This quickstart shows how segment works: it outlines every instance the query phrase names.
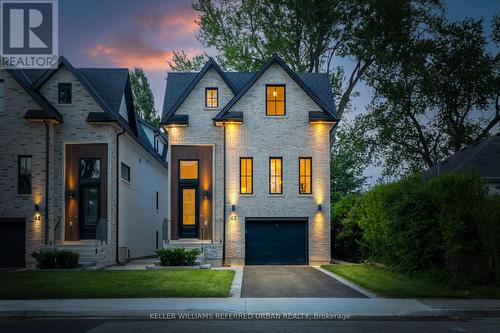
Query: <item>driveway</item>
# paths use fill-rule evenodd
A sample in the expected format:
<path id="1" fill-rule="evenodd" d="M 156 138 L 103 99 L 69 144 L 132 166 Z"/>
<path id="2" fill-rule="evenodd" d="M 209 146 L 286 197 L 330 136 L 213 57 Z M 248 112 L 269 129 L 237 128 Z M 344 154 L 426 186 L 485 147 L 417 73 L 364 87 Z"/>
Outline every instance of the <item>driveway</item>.
<path id="1" fill-rule="evenodd" d="M 244 266 L 243 281 L 241 297 L 258 298 L 258 297 L 273 298 L 317 297 L 324 298 L 367 298 L 364 295 L 314 268 L 307 266 Z"/>

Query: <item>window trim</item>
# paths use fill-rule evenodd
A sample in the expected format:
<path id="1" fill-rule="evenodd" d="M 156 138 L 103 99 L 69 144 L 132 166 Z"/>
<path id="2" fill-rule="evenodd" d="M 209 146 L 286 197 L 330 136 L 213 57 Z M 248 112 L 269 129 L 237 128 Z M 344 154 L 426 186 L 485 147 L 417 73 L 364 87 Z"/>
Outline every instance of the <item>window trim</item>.
<path id="1" fill-rule="evenodd" d="M 253 157 L 247 156 L 243 156 L 245 157 L 240 157 L 240 171 L 239 169 L 240 194 L 245 195 L 252 195 L 253 193 L 253 187 L 254 181 L 253 174 L 254 170 Z M 242 188 L 242 161 L 249 159 L 251 162 L 251 174 L 250 176 L 246 176 L 247 178 L 250 177 L 251 181 L 251 185 L 250 192 L 247 192 L 249 191 L 243 193 L 241 190 Z"/>
<path id="2" fill-rule="evenodd" d="M 32 180 L 33 176 L 32 167 L 33 163 L 32 162 L 32 155 L 18 155 L 18 164 L 17 183 L 17 194 L 22 195 L 28 195 L 32 194 L 33 188 Z M 21 159 L 24 158 L 30 158 L 31 162 L 30 169 L 30 183 L 29 192 L 21 192 L 20 189 L 20 179 L 21 163 Z"/>
<path id="3" fill-rule="evenodd" d="M 299 157 L 299 173 L 298 171 L 299 177 L 299 194 L 302 195 L 308 195 L 312 194 L 313 190 L 313 180 L 312 182 L 313 176 L 312 178 L 313 170 L 312 157 Z M 309 160 L 310 162 L 310 172 L 309 176 L 310 182 L 310 191 L 308 192 L 301 192 L 300 185 L 301 180 L 300 165 L 300 161 L 303 160 Z"/>
<path id="4" fill-rule="evenodd" d="M 179 159 L 178 162 L 178 181 L 181 182 L 199 182 L 200 170 L 200 166 L 199 159 Z M 197 176 L 196 178 L 182 179 L 181 176 L 181 162 L 183 161 L 196 161 L 197 163 Z"/>
<path id="5" fill-rule="evenodd" d="M 218 87 L 205 87 L 205 108 L 214 109 L 220 108 L 219 107 L 219 96 Z M 208 98 L 207 100 L 208 95 L 207 94 L 209 90 L 216 90 L 217 92 L 217 96 L 215 100 L 216 100 L 216 106 L 208 106 L 207 101 L 208 103 Z"/>
<path id="6" fill-rule="evenodd" d="M 284 117 L 287 115 L 286 108 L 286 85 L 284 84 L 266 84 L 265 89 L 266 116 L 271 117 Z M 267 91 L 268 87 L 283 87 L 284 89 L 284 97 L 283 101 L 284 107 L 284 112 L 282 115 L 278 115 L 274 114 L 275 115 L 269 114 L 268 109 L 268 100 Z"/>
<path id="7" fill-rule="evenodd" d="M 72 91 L 72 83 L 70 82 L 59 82 L 58 85 L 58 105 L 71 105 L 73 104 Z M 61 86 L 63 85 L 68 85 L 70 88 L 69 99 L 70 99 L 69 103 L 61 103 Z"/>
<path id="8" fill-rule="evenodd" d="M 281 157 L 269 157 L 269 194 L 272 195 L 282 195 L 283 193 L 283 158 Z M 272 177 L 271 172 L 271 160 L 273 159 L 278 159 L 280 160 L 281 176 L 281 192 L 274 192 L 276 193 L 271 192 L 271 181 Z"/>
<path id="9" fill-rule="evenodd" d="M 120 174 L 120 178 L 125 181 L 130 183 L 131 181 L 131 168 L 126 163 L 122 162 L 121 161 Z M 124 179 L 122 169 L 124 165 L 128 170 L 128 179 L 125 178 Z"/>

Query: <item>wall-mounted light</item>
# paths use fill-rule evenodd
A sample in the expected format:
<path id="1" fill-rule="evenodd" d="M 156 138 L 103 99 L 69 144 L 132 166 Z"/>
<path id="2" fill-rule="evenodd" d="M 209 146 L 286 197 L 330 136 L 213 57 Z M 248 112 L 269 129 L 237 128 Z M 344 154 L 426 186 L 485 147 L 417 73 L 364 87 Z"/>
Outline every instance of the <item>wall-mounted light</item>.
<path id="1" fill-rule="evenodd" d="M 203 197 L 204 199 L 208 199 L 209 197 L 209 192 L 208 191 L 204 191 L 203 193 Z"/>
<path id="2" fill-rule="evenodd" d="M 69 199 L 73 199 L 75 196 L 75 192 L 73 191 L 67 191 L 66 193 L 66 197 Z"/>
<path id="3" fill-rule="evenodd" d="M 35 214 L 35 221 L 39 221 L 41 220 L 40 209 L 38 204 L 35 204 L 34 208 Z"/>
<path id="4" fill-rule="evenodd" d="M 322 211 L 322 205 L 320 204 L 318 204 L 318 211 Z"/>
<path id="5" fill-rule="evenodd" d="M 234 212 L 235 212 L 235 206 L 233 203 L 231 211 Z"/>

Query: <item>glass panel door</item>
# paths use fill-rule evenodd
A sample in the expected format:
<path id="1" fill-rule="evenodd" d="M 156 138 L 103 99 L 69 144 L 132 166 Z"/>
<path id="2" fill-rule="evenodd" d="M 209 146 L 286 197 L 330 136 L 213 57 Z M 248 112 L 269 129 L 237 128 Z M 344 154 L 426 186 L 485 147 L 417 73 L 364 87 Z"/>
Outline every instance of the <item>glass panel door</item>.
<path id="1" fill-rule="evenodd" d="M 180 187 L 179 200 L 179 236 L 182 238 L 198 238 L 199 233 L 198 230 L 198 192 L 196 187 Z"/>
<path id="2" fill-rule="evenodd" d="M 96 235 L 96 226 L 98 221 L 99 215 L 99 186 L 81 186 L 81 214 L 80 237 L 82 239 L 94 239 Z"/>
<path id="3" fill-rule="evenodd" d="M 183 217 L 182 221 L 183 225 L 194 225 L 195 223 L 195 189 L 183 189 Z"/>

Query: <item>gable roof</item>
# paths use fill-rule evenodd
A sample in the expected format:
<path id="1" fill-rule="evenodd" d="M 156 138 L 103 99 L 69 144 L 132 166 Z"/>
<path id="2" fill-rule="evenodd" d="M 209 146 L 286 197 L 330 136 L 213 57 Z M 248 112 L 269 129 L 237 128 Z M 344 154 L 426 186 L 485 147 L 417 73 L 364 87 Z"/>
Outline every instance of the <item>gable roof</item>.
<path id="1" fill-rule="evenodd" d="M 487 179 L 500 179 L 500 134 L 498 134 L 493 136 L 480 140 L 457 152 L 452 155 L 431 168 L 423 172 L 424 179 L 428 179 L 443 173 L 446 172 L 456 172 L 474 169 L 478 174 L 478 175 Z"/>
<path id="2" fill-rule="evenodd" d="M 138 119 L 135 113 L 129 73 L 127 68 L 74 68 L 67 59 L 61 56 L 58 60 L 57 65 L 49 69 L 10 69 L 9 72 L 43 109 L 41 110 L 28 110 L 24 118 L 35 119 L 56 118 L 59 123 L 63 123 L 63 117 L 57 110 L 40 92 L 41 87 L 64 65 L 81 83 L 95 100 L 104 112 L 89 112 L 87 121 L 98 123 L 116 123 L 147 151 L 153 155 L 163 166 L 168 167 L 165 157 L 154 151 L 153 145 L 145 135 L 141 126 L 138 126 Z M 125 100 L 128 114 L 128 121 L 122 117 L 119 113 L 123 96 Z"/>
<path id="3" fill-rule="evenodd" d="M 226 105 L 223 109 L 216 117 L 226 115 L 231 106 L 236 102 L 274 62 L 278 62 L 287 72 L 312 98 L 322 109 L 325 113 L 328 119 L 337 120 L 335 113 L 335 104 L 328 77 L 328 75 L 323 73 L 313 73 L 297 74 L 276 54 L 257 72 L 224 72 L 221 76 L 229 81 L 234 88 L 235 97 L 228 103 L 232 103 L 230 106 Z M 198 82 L 202 75 L 195 79 L 201 73 L 183 72 L 173 72 L 168 74 L 163 107 L 162 119 L 162 123 L 166 123 L 174 114 L 180 105 Z"/>
<path id="4" fill-rule="evenodd" d="M 187 74 L 189 75 L 177 76 L 179 82 L 175 82 L 181 86 L 179 87 L 171 87 L 175 98 L 169 98 L 168 110 L 165 113 L 165 106 L 167 99 L 167 93 L 168 89 L 166 89 L 162 119 L 163 122 L 169 119 L 175 112 L 181 104 L 182 104 L 189 94 L 209 69 L 214 69 L 220 76 L 234 94 L 236 94 L 236 88 L 212 57 L 210 57 L 208 61 L 198 73 L 169 73 L 167 79 L 167 87 L 169 84 L 169 80 L 170 75 L 174 74 Z"/>

